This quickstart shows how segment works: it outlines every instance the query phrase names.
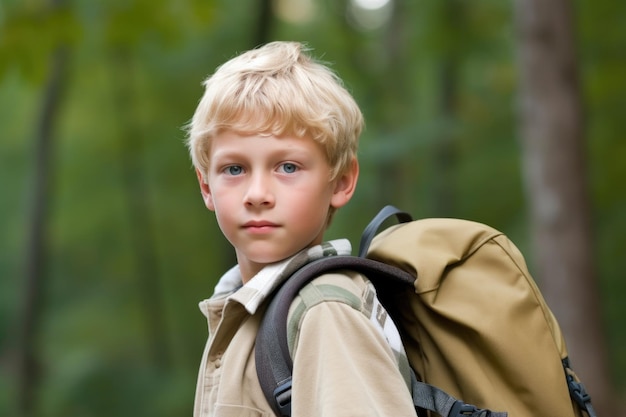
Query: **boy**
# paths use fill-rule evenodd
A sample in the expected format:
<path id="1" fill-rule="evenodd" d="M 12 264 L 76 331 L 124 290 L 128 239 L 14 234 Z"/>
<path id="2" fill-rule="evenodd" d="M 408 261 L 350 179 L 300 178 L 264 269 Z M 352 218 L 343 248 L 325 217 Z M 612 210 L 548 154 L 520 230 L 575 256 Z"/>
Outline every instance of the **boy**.
<path id="1" fill-rule="evenodd" d="M 257 378 L 254 360 L 255 337 L 270 293 L 298 267 L 314 259 L 335 254 L 350 254 L 351 248 L 347 239 L 323 243 L 323 235 L 335 211 L 347 203 L 354 193 L 358 177 L 357 144 L 363 123 L 362 115 L 354 100 L 331 70 L 309 57 L 301 44 L 290 42 L 275 42 L 242 54 L 225 63 L 204 83 L 205 92 L 188 127 L 188 144 L 206 207 L 215 213 L 220 228 L 235 250 L 238 264 L 220 279 L 211 298 L 199 304 L 208 321 L 209 337 L 202 359 L 195 399 L 194 416 L 272 416 L 274 412 L 264 397 Z M 292 416 L 407 416 L 415 414 L 407 386 L 407 364 L 394 327 L 388 322 L 370 283 L 361 275 L 345 271 L 319 277 L 306 287 L 290 308 L 290 323 L 297 323 L 290 336 L 293 361 Z"/>

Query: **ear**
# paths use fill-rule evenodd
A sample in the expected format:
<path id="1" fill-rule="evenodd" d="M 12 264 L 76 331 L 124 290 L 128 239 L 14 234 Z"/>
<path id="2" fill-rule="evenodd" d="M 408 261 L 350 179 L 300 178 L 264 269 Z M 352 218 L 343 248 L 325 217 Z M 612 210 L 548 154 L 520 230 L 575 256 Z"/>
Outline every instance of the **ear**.
<path id="1" fill-rule="evenodd" d="M 335 180 L 334 189 L 330 204 L 333 208 L 337 209 L 348 203 L 352 197 L 355 191 L 359 173 L 359 165 L 356 158 L 353 157 L 348 168 L 344 173 Z"/>
<path id="2" fill-rule="evenodd" d="M 201 190 L 201 194 L 206 207 L 213 212 L 215 209 L 208 181 L 200 170 L 196 168 L 196 172 L 199 184 Z"/>

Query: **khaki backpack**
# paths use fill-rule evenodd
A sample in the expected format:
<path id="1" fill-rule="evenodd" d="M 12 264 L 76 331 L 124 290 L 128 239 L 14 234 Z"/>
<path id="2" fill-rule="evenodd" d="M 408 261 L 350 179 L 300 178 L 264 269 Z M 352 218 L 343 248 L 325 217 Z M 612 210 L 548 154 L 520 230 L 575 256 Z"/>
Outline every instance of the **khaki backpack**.
<path id="1" fill-rule="evenodd" d="M 503 233 L 483 224 L 457 219 L 428 219 L 413 221 L 409 215 L 389 205 L 379 213 L 364 231 L 358 257 L 333 256 L 310 263 L 291 276 L 274 297 L 267 311 L 257 338 L 256 357 L 259 379 L 269 401 L 279 415 L 290 415 L 291 360 L 287 346 L 286 324 L 288 308 L 301 287 L 324 272 L 340 269 L 352 269 L 362 273 L 374 283 L 378 296 L 399 329 L 408 358 L 417 379 L 412 386 L 417 415 L 466 416 L 552 417 L 581 417 L 583 409 L 590 417 L 595 416 L 589 396 L 569 365 L 566 346 L 558 324 L 531 276 L 521 253 Z M 395 215 L 402 223 L 375 234 L 386 219 Z"/>

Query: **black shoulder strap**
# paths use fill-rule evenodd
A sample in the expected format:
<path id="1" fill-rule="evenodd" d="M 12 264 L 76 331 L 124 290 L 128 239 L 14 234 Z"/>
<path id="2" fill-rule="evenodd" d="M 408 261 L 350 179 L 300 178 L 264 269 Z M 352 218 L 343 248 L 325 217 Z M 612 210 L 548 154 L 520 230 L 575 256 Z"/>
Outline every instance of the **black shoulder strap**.
<path id="1" fill-rule="evenodd" d="M 257 371 L 261 386 L 268 401 L 274 408 L 277 414 L 283 416 L 290 416 L 291 378 L 293 364 L 288 347 L 287 336 L 287 318 L 289 307 L 301 288 L 316 277 L 331 271 L 347 269 L 363 273 L 370 277 L 400 281 L 404 282 L 408 285 L 413 285 L 414 277 L 408 273 L 386 264 L 368 259 L 350 256 L 331 256 L 314 261 L 302 267 L 288 279 L 274 296 L 266 311 L 256 339 L 255 356 Z"/>
<path id="2" fill-rule="evenodd" d="M 398 221 L 402 223 L 409 222 L 413 220 L 412 216 L 410 214 L 390 205 L 383 208 L 370 222 L 363 231 L 360 242 L 358 254 L 359 257 L 365 258 L 370 245 L 374 237 L 384 222 L 388 219 L 395 215 Z"/>

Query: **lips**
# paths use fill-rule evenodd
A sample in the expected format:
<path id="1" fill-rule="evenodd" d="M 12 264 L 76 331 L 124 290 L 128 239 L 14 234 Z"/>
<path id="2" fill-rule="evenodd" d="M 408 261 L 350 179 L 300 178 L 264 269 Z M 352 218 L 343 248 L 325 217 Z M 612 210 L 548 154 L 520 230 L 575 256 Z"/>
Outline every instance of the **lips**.
<path id="1" fill-rule="evenodd" d="M 246 222 L 243 226 L 243 228 L 252 233 L 266 233 L 271 231 L 275 229 L 278 225 L 272 222 L 268 221 L 258 220 L 260 221 L 252 221 Z"/>

